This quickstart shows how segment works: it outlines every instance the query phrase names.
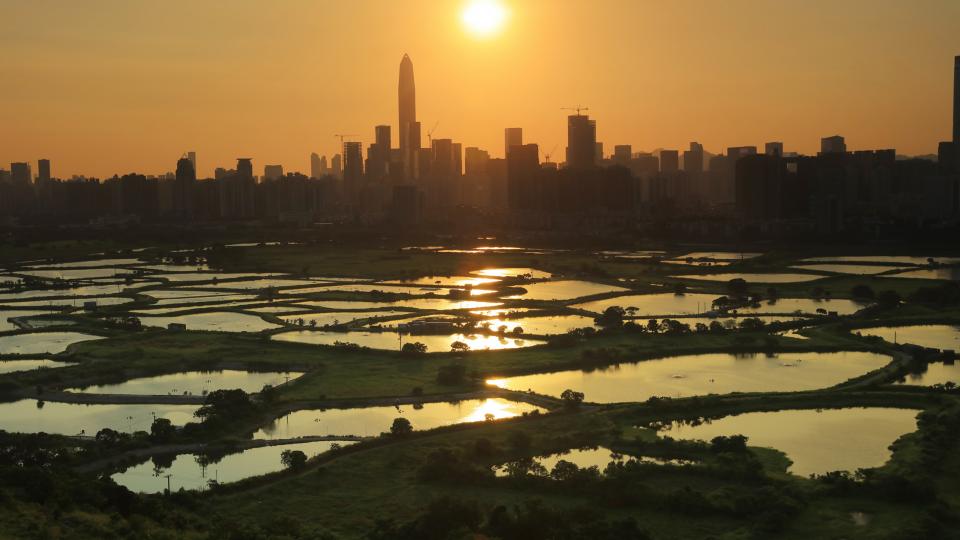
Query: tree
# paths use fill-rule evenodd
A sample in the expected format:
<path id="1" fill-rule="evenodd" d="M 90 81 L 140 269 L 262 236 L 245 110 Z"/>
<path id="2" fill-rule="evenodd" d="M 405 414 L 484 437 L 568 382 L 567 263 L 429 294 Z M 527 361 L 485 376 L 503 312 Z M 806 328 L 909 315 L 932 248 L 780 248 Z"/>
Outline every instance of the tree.
<path id="1" fill-rule="evenodd" d="M 108 428 L 104 428 L 97 432 L 95 437 L 96 441 L 108 445 L 113 445 L 117 443 L 121 438 L 121 434 L 113 429 Z"/>
<path id="2" fill-rule="evenodd" d="M 298 470 L 302 469 L 306 465 L 307 457 L 305 453 L 299 450 L 288 450 L 290 449 L 282 451 L 281 456 L 281 462 L 283 466 L 289 469 Z"/>
<path id="3" fill-rule="evenodd" d="M 655 319 L 650 319 L 647 324 L 647 330 L 652 333 L 657 333 L 659 326 L 659 322 Z"/>
<path id="4" fill-rule="evenodd" d="M 748 287 L 747 283 L 744 279 L 740 278 L 736 278 L 730 280 L 727 285 L 728 291 L 733 294 L 737 296 L 744 296 L 748 291 Z"/>
<path id="5" fill-rule="evenodd" d="M 451 351 L 457 353 L 465 353 L 470 351 L 470 345 L 462 341 L 456 341 L 451 344 Z"/>
<path id="6" fill-rule="evenodd" d="M 584 393 L 575 391 L 571 389 L 566 389 L 561 394 L 561 399 L 566 407 L 572 409 L 577 408 L 583 401 L 585 396 Z"/>
<path id="7" fill-rule="evenodd" d="M 427 353 L 427 347 L 424 343 L 420 342 L 409 342 L 402 345 L 401 352 L 406 355 L 421 355 Z"/>
<path id="8" fill-rule="evenodd" d="M 151 426 L 151 437 L 154 441 L 161 442 L 169 440 L 176 434 L 176 428 L 168 418 L 155 418 Z"/>
<path id="9" fill-rule="evenodd" d="M 601 316 L 597 317 L 595 321 L 599 326 L 608 327 L 618 327 L 622 326 L 625 314 L 625 310 L 619 306 L 610 306 L 604 310 Z"/>
<path id="10" fill-rule="evenodd" d="M 853 298 L 857 299 L 872 300 L 875 296 L 873 289 L 867 285 L 863 284 L 858 284 L 851 289 L 851 293 Z"/>
<path id="11" fill-rule="evenodd" d="M 404 436 L 412 433 L 413 429 L 411 422 L 408 419 L 400 417 L 395 419 L 392 424 L 390 430 L 391 435 L 398 436 Z"/>

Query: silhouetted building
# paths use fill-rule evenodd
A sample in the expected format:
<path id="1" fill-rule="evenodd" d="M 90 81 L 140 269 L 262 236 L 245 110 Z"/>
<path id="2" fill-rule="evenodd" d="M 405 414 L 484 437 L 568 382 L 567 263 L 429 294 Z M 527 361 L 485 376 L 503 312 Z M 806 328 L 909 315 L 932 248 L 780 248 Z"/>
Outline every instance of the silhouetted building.
<path id="1" fill-rule="evenodd" d="M 32 174 L 30 164 L 25 162 L 15 162 L 11 164 L 11 168 L 10 172 L 11 176 L 11 180 L 14 185 L 25 186 L 32 184 Z"/>
<path id="2" fill-rule="evenodd" d="M 736 206 L 738 214 L 741 218 L 751 220 L 774 220 L 782 217 L 782 199 L 783 185 L 787 172 L 786 165 L 781 156 L 774 154 L 744 156 L 737 161 L 735 166 L 736 196 Z"/>
<path id="3" fill-rule="evenodd" d="M 220 216 L 226 219 L 241 219 L 252 218 L 255 213 L 255 188 L 256 184 L 253 172 L 252 160 L 248 158 L 237 158 L 237 170 L 228 173 L 219 180 Z"/>
<path id="4" fill-rule="evenodd" d="M 406 53 L 401 60 L 398 91 L 399 97 L 399 142 L 406 178 L 413 178 L 415 174 L 415 166 L 414 161 L 419 149 L 419 132 L 416 136 L 418 143 L 415 145 L 411 144 L 412 137 L 412 126 L 416 121 L 416 96 L 413 63 Z"/>
<path id="5" fill-rule="evenodd" d="M 703 146 L 696 142 L 690 142 L 690 149 L 684 152 L 683 157 L 683 170 L 689 174 L 699 174 L 703 172 L 704 168 L 704 153 Z"/>
<path id="6" fill-rule="evenodd" d="M 629 166 L 629 163 L 632 158 L 632 145 L 616 145 L 614 148 L 613 160 L 616 165 Z"/>
<path id="7" fill-rule="evenodd" d="M 389 165 L 391 157 L 391 131 L 390 126 L 386 125 L 375 126 L 375 143 L 368 147 L 368 154 L 366 174 L 369 180 L 379 180 L 385 177 L 389 170 Z"/>
<path id="8" fill-rule="evenodd" d="M 589 116 L 576 114 L 568 116 L 568 140 L 566 161 L 568 168 L 581 169 L 595 167 L 597 158 L 596 122 L 591 120 Z"/>
<path id="9" fill-rule="evenodd" d="M 662 173 L 671 174 L 679 171 L 679 153 L 675 150 L 661 150 L 659 158 L 660 162 L 660 170 Z"/>
<path id="10" fill-rule="evenodd" d="M 193 217 L 194 200 L 194 187 L 196 180 L 196 175 L 193 162 L 188 156 L 179 159 L 177 163 L 175 180 L 172 185 L 171 206 L 171 211 L 175 216 L 183 218 L 189 218 Z"/>
<path id="11" fill-rule="evenodd" d="M 343 160 L 341 154 L 337 154 L 332 157 L 331 162 L 331 174 L 337 178 L 342 178 L 343 174 Z"/>
<path id="12" fill-rule="evenodd" d="M 826 137 L 821 139 L 821 154 L 841 154 L 847 151 L 844 137 L 837 135 L 836 136 Z"/>
<path id="13" fill-rule="evenodd" d="M 323 158 L 316 153 L 311 153 L 310 158 L 310 176 L 315 179 L 321 178 L 325 173 L 324 169 L 326 168 L 325 163 L 325 157 Z"/>
<path id="14" fill-rule="evenodd" d="M 343 177 L 345 186 L 348 190 L 353 189 L 358 185 L 363 175 L 363 165 L 362 146 L 360 142 L 345 142 L 343 146 L 344 150 Z"/>
<path id="15" fill-rule="evenodd" d="M 508 159 L 510 151 L 513 147 L 517 147 L 523 145 L 523 133 L 522 128 L 505 128 L 505 138 L 504 157 Z"/>
<path id="16" fill-rule="evenodd" d="M 783 142 L 768 142 L 765 146 L 765 155 L 779 157 L 783 157 Z"/>
<path id="17" fill-rule="evenodd" d="M 197 165 L 196 152 L 194 151 L 188 151 L 187 153 L 187 157 L 190 161 L 193 167 L 193 168 L 195 175 L 199 175 Z"/>
<path id="18" fill-rule="evenodd" d="M 529 212 L 537 209 L 539 200 L 541 171 L 539 160 L 539 147 L 535 143 L 513 147 L 507 159 L 508 199 L 509 208 L 513 212 Z"/>
<path id="19" fill-rule="evenodd" d="M 264 180 L 276 180 L 282 178 L 284 174 L 282 165 L 265 165 L 264 170 Z"/>
<path id="20" fill-rule="evenodd" d="M 39 184 L 44 185 L 51 180 L 51 172 L 50 161 L 47 159 L 39 159 L 38 162 L 38 178 L 37 180 Z"/>

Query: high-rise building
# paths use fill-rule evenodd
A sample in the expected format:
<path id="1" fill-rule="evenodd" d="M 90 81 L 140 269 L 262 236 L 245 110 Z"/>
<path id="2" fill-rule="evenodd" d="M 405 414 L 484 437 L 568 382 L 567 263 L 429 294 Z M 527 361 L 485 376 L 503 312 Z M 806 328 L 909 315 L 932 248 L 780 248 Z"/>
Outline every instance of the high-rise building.
<path id="1" fill-rule="evenodd" d="M 310 174 L 311 178 L 317 179 L 322 177 L 324 173 L 325 163 L 322 162 L 321 158 L 316 152 L 310 154 Z"/>
<path id="2" fill-rule="evenodd" d="M 513 211 L 528 211 L 534 209 L 537 204 L 537 194 L 540 181 L 539 147 L 534 143 L 513 148 L 507 159 L 507 195 L 509 208 Z"/>
<path id="3" fill-rule="evenodd" d="M 619 165 L 628 166 L 630 161 L 632 158 L 632 145 L 616 145 L 614 148 L 613 161 Z"/>
<path id="4" fill-rule="evenodd" d="M 955 56 L 954 77 L 954 99 L 953 106 L 954 110 L 953 123 L 953 142 L 960 145 L 960 56 Z"/>
<path id="5" fill-rule="evenodd" d="M 844 137 L 837 135 L 821 139 L 821 154 L 841 154 L 846 153 L 846 146 Z"/>
<path id="6" fill-rule="evenodd" d="M 567 167 L 577 169 L 590 168 L 596 165 L 597 142 L 596 137 L 596 122 L 591 120 L 589 116 L 577 114 L 568 116 Z"/>
<path id="7" fill-rule="evenodd" d="M 689 174 L 699 174 L 703 172 L 704 168 L 704 153 L 703 146 L 699 143 L 691 141 L 689 150 L 685 151 L 683 155 L 683 170 Z"/>
<path id="8" fill-rule="evenodd" d="M 375 127 L 375 143 L 368 147 L 368 154 L 366 174 L 372 180 L 380 180 L 387 174 L 391 156 L 391 128 L 387 125 L 380 125 Z"/>
<path id="9" fill-rule="evenodd" d="M 199 176 L 198 169 L 197 170 L 196 151 L 187 151 L 187 159 L 189 159 L 193 167 L 194 172 L 195 176 Z"/>
<path id="10" fill-rule="evenodd" d="M 765 144 L 765 155 L 776 157 L 783 157 L 783 146 L 784 146 L 782 142 L 769 142 Z"/>
<path id="11" fill-rule="evenodd" d="M 51 175 L 50 160 L 46 159 L 39 159 L 38 162 L 38 183 L 42 185 L 50 181 L 51 179 Z"/>
<path id="12" fill-rule="evenodd" d="M 177 163 L 175 179 L 173 183 L 171 207 L 174 215 L 181 217 L 192 217 L 193 211 L 193 197 L 194 187 L 196 180 L 196 175 L 193 163 L 189 156 L 180 158 Z"/>
<path id="13" fill-rule="evenodd" d="M 338 178 L 342 178 L 343 172 L 343 159 L 341 154 L 337 154 L 332 157 L 331 162 L 331 174 Z"/>
<path id="14" fill-rule="evenodd" d="M 505 128 L 505 140 L 504 157 L 509 157 L 510 150 L 514 147 L 523 145 L 523 133 L 522 128 Z"/>
<path id="15" fill-rule="evenodd" d="M 282 165 L 265 165 L 263 179 L 266 180 L 276 180 L 282 178 L 284 174 Z"/>
<path id="16" fill-rule="evenodd" d="M 399 101 L 399 142 L 406 176 L 411 179 L 415 174 L 415 156 L 417 152 L 411 142 L 412 126 L 416 121 L 416 96 L 413 64 L 409 56 L 405 54 L 402 59 L 400 66 L 398 91 Z"/>
<path id="17" fill-rule="evenodd" d="M 11 163 L 11 168 L 10 172 L 13 185 L 30 185 L 32 182 L 32 174 L 30 164 L 25 162 L 16 163 Z"/>
<path id="18" fill-rule="evenodd" d="M 661 150 L 659 158 L 660 162 L 660 169 L 661 173 L 666 173 L 671 174 L 679 171 L 679 152 L 676 150 Z"/>
<path id="19" fill-rule="evenodd" d="M 344 142 L 343 176 L 345 183 L 350 186 L 356 186 L 361 180 L 363 173 L 363 161 L 362 146 L 360 142 Z"/>

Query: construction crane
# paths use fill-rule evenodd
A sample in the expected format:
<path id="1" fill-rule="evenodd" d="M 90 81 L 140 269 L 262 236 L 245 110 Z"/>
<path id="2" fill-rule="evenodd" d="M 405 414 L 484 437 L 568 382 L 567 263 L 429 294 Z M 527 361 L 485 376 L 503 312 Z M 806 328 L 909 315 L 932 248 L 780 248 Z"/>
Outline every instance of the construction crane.
<path id="1" fill-rule="evenodd" d="M 558 145 L 554 145 L 554 147 L 548 152 L 543 152 L 544 161 L 546 162 L 550 162 L 551 157 L 557 149 Z"/>
<path id="2" fill-rule="evenodd" d="M 578 105 L 577 107 L 564 107 L 560 109 L 562 110 L 566 110 L 575 111 L 577 116 L 581 116 L 581 111 L 587 111 L 591 110 L 587 107 L 582 107 Z"/>
<path id="3" fill-rule="evenodd" d="M 432 136 L 433 134 L 436 130 L 439 124 L 438 120 L 433 126 L 427 133 L 429 146 L 432 148 Z"/>
<path id="4" fill-rule="evenodd" d="M 355 137 L 360 135 L 354 134 L 333 134 L 340 139 L 340 147 L 341 155 L 345 156 L 345 146 L 344 141 L 346 137 Z"/>

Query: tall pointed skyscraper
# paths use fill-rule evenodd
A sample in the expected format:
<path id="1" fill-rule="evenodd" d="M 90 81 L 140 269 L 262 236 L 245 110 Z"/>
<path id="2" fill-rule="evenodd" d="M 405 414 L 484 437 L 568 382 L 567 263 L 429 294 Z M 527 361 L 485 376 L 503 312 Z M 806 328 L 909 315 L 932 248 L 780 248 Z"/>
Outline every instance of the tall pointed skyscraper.
<path id="1" fill-rule="evenodd" d="M 411 140 L 410 126 L 416 122 L 416 98 L 413 65 L 408 55 L 404 54 L 400 65 L 399 82 L 399 123 L 398 127 L 400 148 L 403 161 L 405 174 L 408 178 L 412 177 L 415 170 L 414 163 L 414 156 L 411 150 L 415 146 L 420 146 Z"/>

